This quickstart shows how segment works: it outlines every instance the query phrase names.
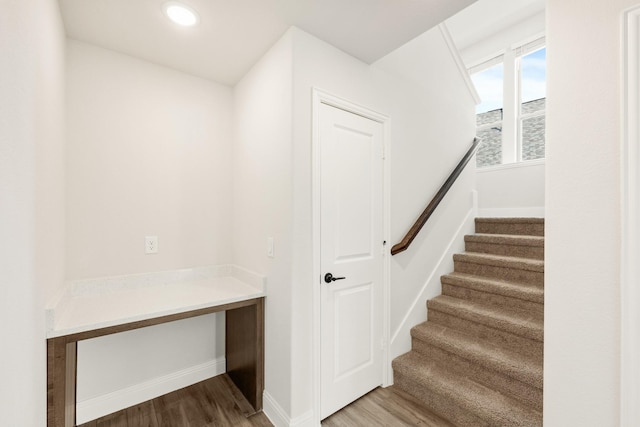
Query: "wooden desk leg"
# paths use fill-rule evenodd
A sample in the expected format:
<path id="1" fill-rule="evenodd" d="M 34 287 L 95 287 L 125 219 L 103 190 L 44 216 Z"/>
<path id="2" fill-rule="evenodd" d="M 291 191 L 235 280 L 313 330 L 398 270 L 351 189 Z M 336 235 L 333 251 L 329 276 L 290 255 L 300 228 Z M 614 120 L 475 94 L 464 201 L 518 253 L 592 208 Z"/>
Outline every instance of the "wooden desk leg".
<path id="1" fill-rule="evenodd" d="M 226 311 L 226 372 L 257 412 L 262 410 L 262 395 L 264 387 L 264 299 L 260 298 L 256 304 Z"/>
<path id="2" fill-rule="evenodd" d="M 73 342 L 67 343 L 64 338 L 55 338 L 47 340 L 47 427 L 75 427 L 76 391 L 76 375 L 77 343 Z"/>

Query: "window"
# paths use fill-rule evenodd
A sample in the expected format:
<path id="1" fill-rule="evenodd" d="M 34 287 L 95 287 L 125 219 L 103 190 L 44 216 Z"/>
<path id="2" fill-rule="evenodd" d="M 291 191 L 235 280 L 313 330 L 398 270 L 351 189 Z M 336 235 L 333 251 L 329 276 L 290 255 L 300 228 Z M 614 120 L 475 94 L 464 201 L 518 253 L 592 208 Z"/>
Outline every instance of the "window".
<path id="1" fill-rule="evenodd" d="M 520 106 L 519 125 L 521 144 L 521 161 L 545 158 L 545 146 L 544 142 L 545 128 L 546 79 L 546 49 L 543 47 L 520 58 L 521 98 Z"/>
<path id="2" fill-rule="evenodd" d="M 502 139 L 504 70 L 504 66 L 501 56 L 494 60 L 497 64 L 490 66 L 486 69 L 473 75 L 472 78 L 482 102 L 476 108 L 476 124 L 477 128 L 476 135 L 483 140 L 477 155 L 477 162 L 478 166 L 488 166 L 497 165 L 502 163 Z"/>
<path id="3" fill-rule="evenodd" d="M 539 159 L 545 157 L 545 112 L 546 90 L 546 51 L 543 38 L 535 41 L 507 51 L 503 54 L 470 69 L 471 76 L 482 101 L 476 108 L 477 135 L 484 141 L 477 154 L 477 167 L 483 167 Z"/>

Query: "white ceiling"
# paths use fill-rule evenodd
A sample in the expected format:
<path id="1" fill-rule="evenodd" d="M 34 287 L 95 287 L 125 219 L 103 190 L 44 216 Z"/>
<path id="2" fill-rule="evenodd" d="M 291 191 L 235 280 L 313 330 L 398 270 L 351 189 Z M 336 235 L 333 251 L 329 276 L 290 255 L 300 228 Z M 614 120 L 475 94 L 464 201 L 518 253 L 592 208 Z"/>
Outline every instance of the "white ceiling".
<path id="1" fill-rule="evenodd" d="M 184 0 L 183 2 L 197 10 L 200 16 L 200 25 L 191 28 L 179 27 L 169 21 L 164 15 L 161 7 L 165 0 L 58 0 L 67 34 L 71 38 L 94 44 L 228 85 L 234 85 L 290 26 L 294 25 L 311 34 L 368 63 L 373 62 L 431 28 L 476 0 Z"/>
<path id="2" fill-rule="evenodd" d="M 485 39 L 506 29 L 517 25 L 545 10 L 545 0 L 479 0 L 446 21 L 446 24 L 458 49 L 462 50 L 479 41 Z"/>

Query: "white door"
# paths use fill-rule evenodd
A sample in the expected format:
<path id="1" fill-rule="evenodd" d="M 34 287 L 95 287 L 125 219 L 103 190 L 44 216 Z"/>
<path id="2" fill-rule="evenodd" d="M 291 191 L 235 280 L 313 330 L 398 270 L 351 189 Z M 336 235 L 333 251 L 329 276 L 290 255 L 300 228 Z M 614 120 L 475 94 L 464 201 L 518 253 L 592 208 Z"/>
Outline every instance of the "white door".
<path id="1" fill-rule="evenodd" d="M 382 380 L 382 360 L 383 216 L 383 124 L 325 104 L 321 104 L 319 117 L 320 137 L 320 192 L 321 294 L 321 418 L 325 418 L 381 384 Z"/>

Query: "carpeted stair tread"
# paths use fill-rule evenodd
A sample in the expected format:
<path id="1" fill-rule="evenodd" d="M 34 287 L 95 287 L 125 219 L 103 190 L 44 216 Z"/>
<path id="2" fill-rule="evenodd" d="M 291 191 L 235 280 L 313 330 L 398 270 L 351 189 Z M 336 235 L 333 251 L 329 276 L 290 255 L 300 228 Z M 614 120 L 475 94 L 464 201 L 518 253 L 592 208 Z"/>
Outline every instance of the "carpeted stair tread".
<path id="1" fill-rule="evenodd" d="M 499 234 L 514 234 L 534 236 L 544 236 L 544 218 L 476 218 L 475 222 L 476 228 L 475 233 Z"/>
<path id="2" fill-rule="evenodd" d="M 526 313 L 506 309 L 502 309 L 444 295 L 440 295 L 435 298 L 428 301 L 427 306 L 429 310 L 435 310 L 496 329 L 503 331 L 525 338 L 541 342 L 543 341 L 543 316 L 538 313 Z"/>
<path id="3" fill-rule="evenodd" d="M 542 426 L 543 392 L 544 307 L 544 218 L 475 218 L 476 234 L 464 236 L 466 252 L 453 255 L 454 271 L 441 277 L 442 294 L 427 301 L 427 321 L 411 328 L 412 351 L 393 360 L 394 383 L 437 414 L 459 427 Z"/>
<path id="4" fill-rule="evenodd" d="M 412 337 L 470 361 L 485 368 L 490 369 L 535 387 L 541 389 L 543 384 L 542 359 L 510 351 L 494 344 L 475 338 L 465 333 L 431 322 L 425 322 L 412 328 L 411 333 Z"/>
<path id="5" fill-rule="evenodd" d="M 545 220 L 544 218 L 534 217 L 480 217 L 475 219 L 475 223 L 494 223 L 517 224 L 544 224 Z"/>
<path id="6" fill-rule="evenodd" d="M 457 261 L 483 265 L 514 269 L 544 273 L 544 261 L 529 258 L 517 257 L 470 252 L 465 252 L 458 254 L 453 254 L 454 262 Z"/>
<path id="7" fill-rule="evenodd" d="M 513 282 L 483 277 L 471 274 L 457 272 L 453 272 L 446 275 L 441 276 L 441 283 L 468 288 L 475 290 L 504 296 L 542 304 L 544 303 L 544 290 L 541 288 L 528 286 Z"/>
<path id="8" fill-rule="evenodd" d="M 544 236 L 544 218 L 475 218 L 475 233 L 503 234 L 532 235 L 539 236 Z"/>
<path id="9" fill-rule="evenodd" d="M 528 258 L 541 260 L 544 259 L 544 236 L 538 236 L 519 235 L 503 234 L 472 234 L 464 237 L 466 252 L 472 252 L 508 256 Z"/>
<path id="10" fill-rule="evenodd" d="M 542 426 L 542 413 L 518 401 L 479 384 L 461 375 L 457 375 L 444 367 L 426 358 L 418 353 L 412 351 L 397 358 L 393 361 L 393 368 L 400 376 L 411 379 L 405 385 L 405 391 L 419 399 L 421 395 L 430 394 L 436 394 L 448 400 L 454 405 L 463 409 L 483 421 L 482 425 L 495 426 Z"/>
<path id="11" fill-rule="evenodd" d="M 544 247 L 544 237 L 542 236 L 519 235 L 503 234 L 491 234 L 478 233 L 464 236 L 465 242 L 477 242 L 497 244 L 510 245 L 533 246 L 540 247 Z"/>

